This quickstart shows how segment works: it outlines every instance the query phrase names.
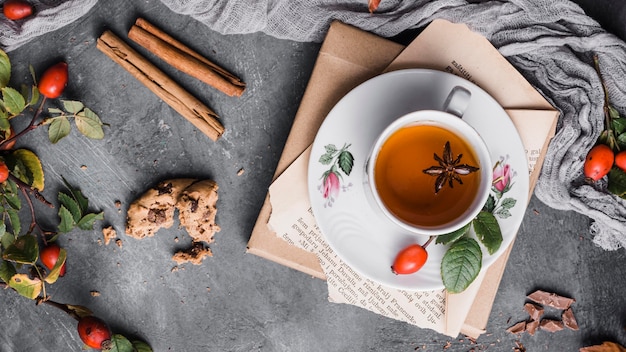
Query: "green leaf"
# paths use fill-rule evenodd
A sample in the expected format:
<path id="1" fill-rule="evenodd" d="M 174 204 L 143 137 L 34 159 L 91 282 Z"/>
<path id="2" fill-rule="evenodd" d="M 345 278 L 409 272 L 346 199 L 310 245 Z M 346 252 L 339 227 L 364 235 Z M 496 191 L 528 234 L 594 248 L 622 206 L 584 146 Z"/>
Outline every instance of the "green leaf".
<path id="1" fill-rule="evenodd" d="M 618 135 L 619 135 L 626 131 L 626 118 L 620 118 L 622 117 L 614 119 L 612 121 L 613 128 L 617 136 Z"/>
<path id="2" fill-rule="evenodd" d="M 617 143 L 618 145 L 620 150 L 626 150 L 626 133 L 623 133 L 617 136 Z"/>
<path id="3" fill-rule="evenodd" d="M 338 160 L 340 169 L 347 175 L 350 175 L 354 162 L 354 158 L 352 154 L 350 152 L 346 151 L 342 151 L 339 155 Z"/>
<path id="4" fill-rule="evenodd" d="M 8 283 L 10 280 L 17 272 L 13 263 L 3 260 L 1 261 L 0 262 L 0 278 L 3 282 Z"/>
<path id="5" fill-rule="evenodd" d="M 9 87 L 3 87 L 2 90 L 2 94 L 6 111 L 13 116 L 18 115 L 25 109 L 26 103 L 24 98 L 19 91 Z"/>
<path id="6" fill-rule="evenodd" d="M 70 232 L 74 227 L 76 223 L 75 222 L 72 213 L 66 208 L 62 205 L 59 210 L 58 214 L 61 220 L 59 226 L 58 224 L 58 228 L 59 232 L 64 233 Z"/>
<path id="7" fill-rule="evenodd" d="M 132 345 L 134 348 L 136 352 L 153 352 L 152 348 L 146 343 L 142 341 L 137 340 L 133 340 L 135 341 L 132 341 Z"/>
<path id="8" fill-rule="evenodd" d="M 65 264 L 67 253 L 65 249 L 61 248 L 56 262 L 54 266 L 46 277 L 44 281 L 50 284 L 51 284 L 55 283 L 58 279 L 59 278 L 62 266 Z"/>
<path id="9" fill-rule="evenodd" d="M 333 160 L 332 154 L 328 153 L 327 153 L 325 154 L 324 154 L 320 157 L 319 162 L 323 165 L 329 165 Z"/>
<path id="10" fill-rule="evenodd" d="M 482 211 L 491 212 L 495 209 L 495 204 L 496 204 L 494 196 L 490 194 L 482 210 Z"/>
<path id="11" fill-rule="evenodd" d="M 37 240 L 35 236 L 31 235 L 24 235 L 17 238 L 14 243 L 4 250 L 2 255 L 3 259 L 11 261 L 16 263 L 23 264 L 35 264 L 38 258 L 39 254 L 39 248 Z"/>
<path id="12" fill-rule="evenodd" d="M 102 352 L 134 352 L 132 343 L 124 336 L 120 334 L 115 334 L 111 336 L 110 341 L 103 343 L 102 348 Z"/>
<path id="13" fill-rule="evenodd" d="M 43 285 L 42 281 L 37 278 L 33 279 L 29 278 L 26 274 L 14 274 L 9 281 L 9 286 L 17 291 L 21 295 L 28 298 L 33 299 L 37 298 L 41 292 Z"/>
<path id="14" fill-rule="evenodd" d="M 333 144 L 329 144 L 324 147 L 326 151 L 326 153 L 331 155 L 337 152 L 337 147 Z"/>
<path id="15" fill-rule="evenodd" d="M 60 202 L 71 214 L 73 219 L 76 223 L 80 220 L 82 216 L 82 212 L 79 205 L 75 199 L 64 193 L 61 192 L 57 195 Z"/>
<path id="16" fill-rule="evenodd" d="M 436 239 L 436 243 L 438 244 L 442 244 L 446 245 L 456 241 L 459 239 L 469 231 L 471 224 L 471 222 L 459 229 L 453 232 L 437 236 Z"/>
<path id="17" fill-rule="evenodd" d="M 70 192 L 70 193 L 79 206 L 81 211 L 81 214 L 85 214 L 88 210 L 88 200 L 87 198 L 83 196 L 82 192 L 78 189 L 71 186 L 67 180 L 63 177 L 63 182 Z"/>
<path id="18" fill-rule="evenodd" d="M 513 208 L 516 204 L 517 200 L 513 198 L 507 197 L 509 198 L 504 198 L 501 203 L 500 206 L 504 208 L 509 209 Z"/>
<path id="19" fill-rule="evenodd" d="M 473 227 L 479 240 L 486 247 L 489 254 L 493 254 L 499 249 L 503 239 L 500 227 L 498 221 L 492 213 L 481 211 L 473 222 Z"/>
<path id="20" fill-rule="evenodd" d="M 508 209 L 504 208 L 500 208 L 492 214 L 496 215 L 502 219 L 506 219 L 512 216 L 511 212 Z"/>
<path id="21" fill-rule="evenodd" d="M 31 105 L 32 106 L 37 104 L 40 98 L 40 93 L 37 87 L 35 86 L 31 86 L 31 99 L 30 97 L 29 105 Z"/>
<path id="22" fill-rule="evenodd" d="M 442 260 L 441 271 L 442 278 L 445 288 L 451 293 L 459 293 L 465 290 L 475 279 L 481 270 L 482 262 L 482 252 L 478 243 L 472 238 L 464 237 L 451 245 L 445 254 Z"/>
<path id="23" fill-rule="evenodd" d="M 18 193 L 17 186 L 14 181 L 10 180 L 6 180 L 4 184 L 4 198 L 7 202 L 10 207 L 16 210 L 21 210 L 21 200 Z"/>
<path id="24" fill-rule="evenodd" d="M 4 208 L 7 213 L 9 217 L 9 219 L 14 235 L 18 235 L 21 231 L 21 222 L 20 220 L 18 211 L 12 208 Z"/>
<path id="25" fill-rule="evenodd" d="M 93 229 L 93 224 L 94 226 L 95 221 L 104 219 L 104 214 L 105 213 L 102 212 L 98 213 L 91 213 L 87 214 L 82 218 L 80 220 L 77 224 L 78 227 L 83 230 L 89 230 Z"/>
<path id="26" fill-rule="evenodd" d="M 89 138 L 94 139 L 102 139 L 104 136 L 104 132 L 102 126 L 103 125 L 99 117 L 91 109 L 85 108 L 84 110 L 75 115 L 75 122 L 78 129 L 82 134 Z"/>
<path id="27" fill-rule="evenodd" d="M 608 174 L 608 186 L 607 188 L 609 192 L 623 198 L 626 197 L 626 173 L 617 167 L 612 167 Z"/>
<path id="28" fill-rule="evenodd" d="M 49 114 L 54 115 L 58 114 L 59 115 L 64 115 L 64 113 L 61 109 L 55 108 L 49 108 L 48 111 Z"/>
<path id="29" fill-rule="evenodd" d="M 60 140 L 70 134 L 71 128 L 70 122 L 66 116 L 60 116 L 50 119 L 53 121 L 51 122 L 48 131 L 48 135 L 49 139 L 52 144 L 56 144 Z"/>
<path id="30" fill-rule="evenodd" d="M 0 50 L 0 88 L 3 88 L 7 86 L 10 80 L 11 72 L 11 65 L 10 60 L 7 54 L 2 50 Z"/>
<path id="31" fill-rule="evenodd" d="M 15 236 L 10 232 L 6 231 L 6 225 L 4 221 L 1 221 L 1 223 L 0 227 L 2 230 L 2 234 L 0 237 L 0 244 L 1 244 L 3 248 L 7 248 L 12 245 L 15 241 Z"/>
<path id="32" fill-rule="evenodd" d="M 2 120 L 1 123 L 1 129 L 5 131 L 8 129 L 8 125 L 6 124 L 10 124 L 8 117 L 8 113 L 3 109 L 3 103 L 0 99 L 0 119 Z"/>
<path id="33" fill-rule="evenodd" d="M 84 105 L 82 102 L 78 101 L 64 100 L 66 101 L 62 101 L 65 110 L 70 113 L 75 114 L 79 112 L 84 109 Z"/>
<path id="34" fill-rule="evenodd" d="M 29 150 L 25 149 L 18 149 L 5 156 L 5 161 L 14 175 L 24 182 L 40 191 L 44 190 L 44 175 L 42 166 L 40 161 L 36 154 Z"/>

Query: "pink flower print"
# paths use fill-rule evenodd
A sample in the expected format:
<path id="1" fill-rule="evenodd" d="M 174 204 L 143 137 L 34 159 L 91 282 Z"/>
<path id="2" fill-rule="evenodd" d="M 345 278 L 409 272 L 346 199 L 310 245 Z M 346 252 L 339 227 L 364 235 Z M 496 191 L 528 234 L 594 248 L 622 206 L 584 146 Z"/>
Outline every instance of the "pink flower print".
<path id="1" fill-rule="evenodd" d="M 494 168 L 493 177 L 493 186 L 500 192 L 504 192 L 510 184 L 511 178 L 511 171 L 509 163 L 504 165 L 500 164 Z"/>
<path id="2" fill-rule="evenodd" d="M 323 197 L 327 199 L 330 197 L 334 198 L 338 195 L 340 187 L 340 181 L 338 176 L 335 172 L 331 171 L 326 176 L 323 181 L 322 189 Z"/>

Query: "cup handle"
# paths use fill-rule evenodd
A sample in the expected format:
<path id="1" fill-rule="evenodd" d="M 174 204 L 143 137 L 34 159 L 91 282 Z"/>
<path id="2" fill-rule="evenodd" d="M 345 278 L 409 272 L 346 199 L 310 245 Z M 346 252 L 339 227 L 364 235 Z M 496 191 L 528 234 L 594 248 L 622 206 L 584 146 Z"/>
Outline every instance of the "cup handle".
<path id="1" fill-rule="evenodd" d="M 455 86 L 451 91 L 445 101 L 444 106 L 444 111 L 452 114 L 461 118 L 469 104 L 471 97 L 471 92 L 465 88 L 460 86 Z"/>

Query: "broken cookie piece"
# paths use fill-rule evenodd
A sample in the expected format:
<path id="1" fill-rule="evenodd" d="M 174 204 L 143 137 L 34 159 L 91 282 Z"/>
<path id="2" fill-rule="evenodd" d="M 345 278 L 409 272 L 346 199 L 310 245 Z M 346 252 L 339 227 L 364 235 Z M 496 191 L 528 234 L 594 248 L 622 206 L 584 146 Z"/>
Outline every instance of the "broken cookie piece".
<path id="1" fill-rule="evenodd" d="M 105 245 L 108 245 L 110 242 L 112 240 L 116 238 L 117 238 L 117 234 L 115 230 L 112 226 L 108 226 L 108 227 L 102 229 L 103 236 Z"/>
<path id="2" fill-rule="evenodd" d="M 174 215 L 175 207 L 180 195 L 187 187 L 195 182 L 195 179 L 172 179 L 161 182 L 147 191 L 141 196 L 130 204 L 127 214 L 126 230 L 126 234 L 137 239 L 153 236 L 160 228 L 168 228 L 172 226 L 174 222 Z"/>
<path id="3" fill-rule="evenodd" d="M 179 199 L 176 205 L 179 211 L 180 222 L 190 236 L 197 242 L 202 242 L 211 243 L 216 232 L 220 231 L 220 227 L 215 223 L 215 219 L 217 210 L 216 205 L 218 198 L 218 188 L 217 183 L 211 180 L 202 180 L 189 185 L 180 195 Z"/>
<path id="4" fill-rule="evenodd" d="M 178 265 L 189 262 L 195 265 L 200 265 L 205 257 L 212 257 L 212 252 L 210 248 L 206 247 L 200 242 L 194 242 L 191 248 L 184 251 L 180 251 L 174 254 L 172 258 Z"/>

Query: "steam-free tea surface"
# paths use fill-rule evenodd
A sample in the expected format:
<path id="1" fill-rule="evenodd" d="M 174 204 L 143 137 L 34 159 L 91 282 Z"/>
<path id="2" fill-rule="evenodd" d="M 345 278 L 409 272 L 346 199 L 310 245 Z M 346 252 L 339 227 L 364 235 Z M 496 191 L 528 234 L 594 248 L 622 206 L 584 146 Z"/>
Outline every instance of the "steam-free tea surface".
<path id="1" fill-rule="evenodd" d="M 439 126 L 420 124 L 402 128 L 391 135 L 382 146 L 375 163 L 374 177 L 377 191 L 382 201 L 389 211 L 404 222 L 419 226 L 439 226 L 454 220 L 470 207 L 476 195 L 480 182 L 480 173 L 472 172 L 466 175 L 457 175 L 458 180 L 446 181 L 437 193 L 435 187 L 438 177 L 423 172 L 431 166 L 439 166 L 439 162 L 435 159 L 434 154 L 443 159 L 445 142 L 450 142 L 451 157 L 456 160 L 461 154 L 460 164 L 467 164 L 478 167 L 477 158 L 468 143 L 454 133 Z"/>

